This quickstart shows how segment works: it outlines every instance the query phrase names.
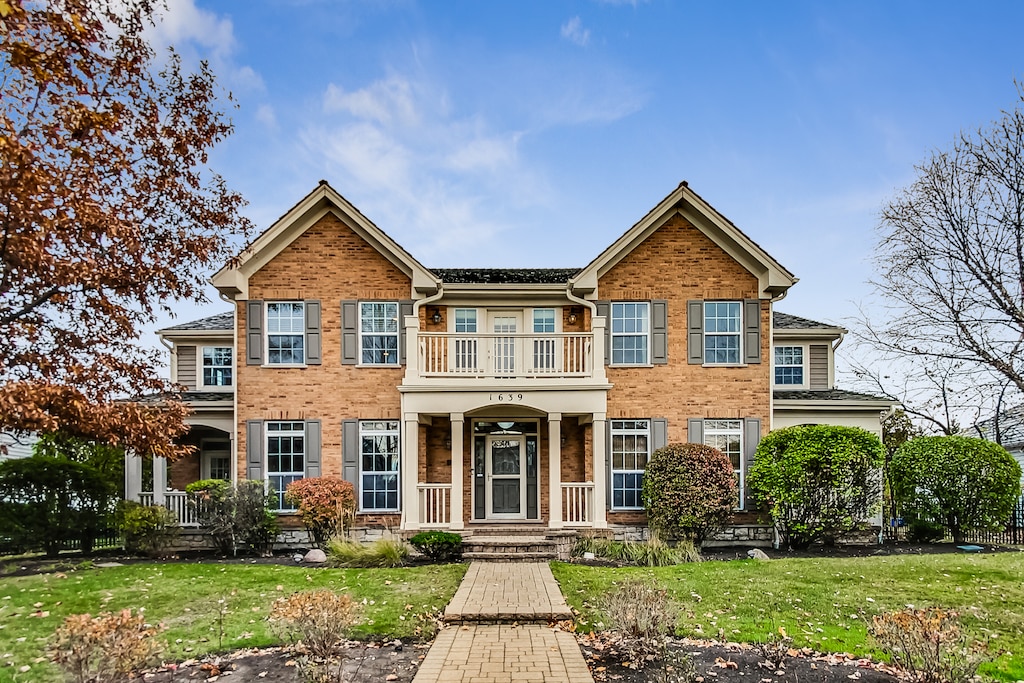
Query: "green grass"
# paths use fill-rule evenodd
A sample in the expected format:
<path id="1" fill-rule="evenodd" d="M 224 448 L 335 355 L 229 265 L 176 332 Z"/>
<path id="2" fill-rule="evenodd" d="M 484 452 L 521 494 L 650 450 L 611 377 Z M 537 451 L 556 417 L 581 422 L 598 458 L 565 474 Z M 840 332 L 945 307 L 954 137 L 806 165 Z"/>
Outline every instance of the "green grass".
<path id="1" fill-rule="evenodd" d="M 416 628 L 422 628 L 425 638 L 433 634 L 433 623 L 422 615 L 439 612 L 453 596 L 467 565 L 437 565 L 392 569 L 315 569 L 279 565 L 146 564 L 112 568 L 73 571 L 0 579 L 0 682 L 58 681 L 57 670 L 44 659 L 46 641 L 67 614 L 143 609 L 151 622 L 162 622 L 168 629 L 161 636 L 167 645 L 165 659 L 171 662 L 217 651 L 279 644 L 266 619 L 274 599 L 297 591 L 324 588 L 350 593 L 363 606 L 355 637 L 416 637 Z M 224 608 L 222 648 L 219 611 Z M 32 670 L 21 674 L 18 668 L 28 665 Z"/>
<path id="2" fill-rule="evenodd" d="M 622 580 L 633 577 L 648 577 L 667 590 L 683 608 L 678 634 L 742 642 L 763 642 L 768 635 L 783 627 L 798 646 L 808 646 L 820 650 L 878 656 L 867 636 L 866 627 L 874 614 L 906 607 L 938 606 L 957 609 L 970 633 L 989 642 L 991 650 L 1002 653 L 994 663 L 982 666 L 981 673 L 1005 681 L 1024 680 L 1024 552 L 986 555 L 939 555 L 828 559 L 778 559 L 767 562 L 744 561 L 692 563 L 673 567 L 608 569 L 556 563 L 552 568 L 570 605 L 581 611 L 581 630 L 605 628 L 607 596 Z"/>

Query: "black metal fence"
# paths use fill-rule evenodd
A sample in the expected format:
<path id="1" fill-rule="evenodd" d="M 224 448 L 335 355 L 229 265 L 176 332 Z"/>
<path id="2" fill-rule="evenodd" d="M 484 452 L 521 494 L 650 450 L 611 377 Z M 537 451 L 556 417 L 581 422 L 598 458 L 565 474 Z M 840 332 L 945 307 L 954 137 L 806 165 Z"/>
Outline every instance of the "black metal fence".
<path id="1" fill-rule="evenodd" d="M 1024 545 L 1024 495 L 1017 501 L 1006 524 L 1000 529 L 991 531 L 972 531 L 965 534 L 965 542 L 976 544 L 997 544 Z M 886 542 L 907 541 L 907 529 L 897 511 L 887 511 L 883 532 Z M 952 537 L 947 536 L 944 540 L 953 541 Z"/>

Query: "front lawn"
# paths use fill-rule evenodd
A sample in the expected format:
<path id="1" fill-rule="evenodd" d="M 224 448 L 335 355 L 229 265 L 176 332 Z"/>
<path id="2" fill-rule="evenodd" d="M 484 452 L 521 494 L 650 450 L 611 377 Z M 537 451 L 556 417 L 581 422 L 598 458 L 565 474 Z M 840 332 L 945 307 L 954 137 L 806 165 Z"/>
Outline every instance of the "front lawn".
<path id="1" fill-rule="evenodd" d="M 297 591 L 324 588 L 348 593 L 363 606 L 356 637 L 415 638 L 433 635 L 432 615 L 442 609 L 453 595 L 466 570 L 466 565 L 435 565 L 396 569 L 318 569 L 294 566 L 243 564 L 143 564 L 102 569 L 91 569 L 3 579 L 0 583 L 0 681 L 58 681 L 56 669 L 45 661 L 45 641 L 68 614 L 143 609 L 151 623 L 161 622 L 168 628 L 160 637 L 167 643 L 166 660 L 181 660 L 212 652 L 280 643 L 266 620 L 273 600 Z"/>
<path id="2" fill-rule="evenodd" d="M 570 605 L 580 611 L 581 631 L 606 628 L 605 595 L 624 579 L 645 576 L 667 590 L 683 609 L 679 635 L 739 642 L 763 642 L 769 633 L 777 633 L 781 626 L 794 640 L 794 644 L 824 651 L 847 652 L 878 656 L 867 638 L 866 627 L 874 614 L 906 607 L 938 606 L 960 610 L 965 625 L 975 637 L 988 641 L 991 650 L 1002 653 L 995 663 L 982 667 L 982 673 L 1008 682 L 1024 679 L 1024 553 L 1003 553 L 987 555 L 913 555 L 833 559 L 774 559 L 768 562 L 745 560 L 726 562 L 715 561 L 660 568 L 599 568 L 557 563 L 552 568 Z"/>

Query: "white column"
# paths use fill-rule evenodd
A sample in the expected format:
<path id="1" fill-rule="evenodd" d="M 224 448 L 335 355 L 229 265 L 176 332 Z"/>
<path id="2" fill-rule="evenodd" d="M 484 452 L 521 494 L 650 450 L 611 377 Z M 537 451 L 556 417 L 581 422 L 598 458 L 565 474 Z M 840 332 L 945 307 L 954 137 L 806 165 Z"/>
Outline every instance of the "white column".
<path id="1" fill-rule="evenodd" d="M 402 529 L 415 530 L 419 528 L 418 460 L 419 424 L 417 414 L 408 412 L 405 416 L 403 441 L 404 445 L 402 476 L 403 480 L 403 516 Z"/>
<path id="2" fill-rule="evenodd" d="M 136 455 L 125 454 L 125 499 L 139 502 L 142 489 L 142 458 Z"/>
<path id="3" fill-rule="evenodd" d="M 463 514 L 464 494 L 464 415 L 460 413 L 451 413 L 451 480 L 450 503 L 450 528 L 454 530 L 460 530 L 464 528 L 464 518 Z"/>
<path id="4" fill-rule="evenodd" d="M 606 339 L 605 334 L 607 322 L 604 317 L 595 315 L 592 319 L 592 323 L 591 327 L 593 335 L 593 356 L 591 359 L 593 369 L 592 374 L 593 379 L 597 382 L 607 382 L 605 359 L 605 343 Z"/>
<path id="5" fill-rule="evenodd" d="M 417 316 L 404 316 L 404 331 L 406 342 L 406 362 L 405 381 L 408 382 L 419 378 L 420 374 L 420 357 L 418 340 L 419 320 Z"/>
<path id="6" fill-rule="evenodd" d="M 562 504 L 560 451 L 561 439 L 561 413 L 548 413 L 549 438 L 549 527 L 553 529 L 563 528 L 562 512 Z"/>
<path id="7" fill-rule="evenodd" d="M 607 500 L 606 461 L 607 457 L 606 448 L 606 422 L 604 413 L 595 413 L 592 425 L 593 469 L 594 493 L 594 528 L 607 528 Z"/>
<path id="8" fill-rule="evenodd" d="M 167 487 L 167 462 L 166 458 L 160 457 L 153 457 L 153 505 L 164 505 L 166 498 L 165 494 Z"/>

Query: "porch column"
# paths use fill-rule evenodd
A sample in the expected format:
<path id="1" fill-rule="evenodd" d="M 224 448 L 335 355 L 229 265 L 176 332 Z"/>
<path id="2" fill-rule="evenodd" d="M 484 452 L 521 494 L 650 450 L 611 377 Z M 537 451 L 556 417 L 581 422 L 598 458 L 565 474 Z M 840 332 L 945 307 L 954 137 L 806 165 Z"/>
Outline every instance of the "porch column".
<path id="1" fill-rule="evenodd" d="M 593 352 L 593 357 L 591 358 L 592 368 L 592 376 L 594 381 L 600 383 L 607 382 L 606 368 L 605 363 L 605 333 L 607 321 L 604 317 L 595 315 L 592 319 L 592 326 L 593 340 L 592 344 Z"/>
<path id="2" fill-rule="evenodd" d="M 593 494 L 594 504 L 594 528 L 607 528 L 607 492 L 606 469 L 607 449 L 606 438 L 606 413 L 594 413 L 592 427 L 593 469 L 594 490 Z"/>
<path id="3" fill-rule="evenodd" d="M 454 530 L 460 530 L 464 528 L 463 506 L 464 500 L 464 441 L 463 437 L 464 431 L 464 413 L 450 413 L 451 425 L 451 479 L 449 527 Z"/>
<path id="4" fill-rule="evenodd" d="M 142 489 L 142 459 L 139 455 L 125 454 L 125 499 L 139 502 Z"/>
<path id="5" fill-rule="evenodd" d="M 404 423 L 404 453 L 402 477 L 403 481 L 403 516 L 402 529 L 417 530 L 419 526 L 418 462 L 419 461 L 418 446 L 419 423 L 417 413 L 406 413 Z"/>
<path id="6" fill-rule="evenodd" d="M 561 423 L 562 413 L 548 413 L 549 437 L 549 518 L 549 527 L 553 529 L 561 528 L 563 524 L 562 513 L 562 497 L 560 472 L 561 468 L 560 461 Z"/>
<path id="7" fill-rule="evenodd" d="M 405 382 L 411 382 L 420 377 L 419 348 L 418 342 L 419 320 L 417 316 L 404 316 L 403 322 L 406 345 L 406 359 Z"/>
<path id="8" fill-rule="evenodd" d="M 153 505 L 161 506 L 165 504 L 166 497 L 165 495 L 167 487 L 167 459 L 162 457 L 153 457 Z"/>

